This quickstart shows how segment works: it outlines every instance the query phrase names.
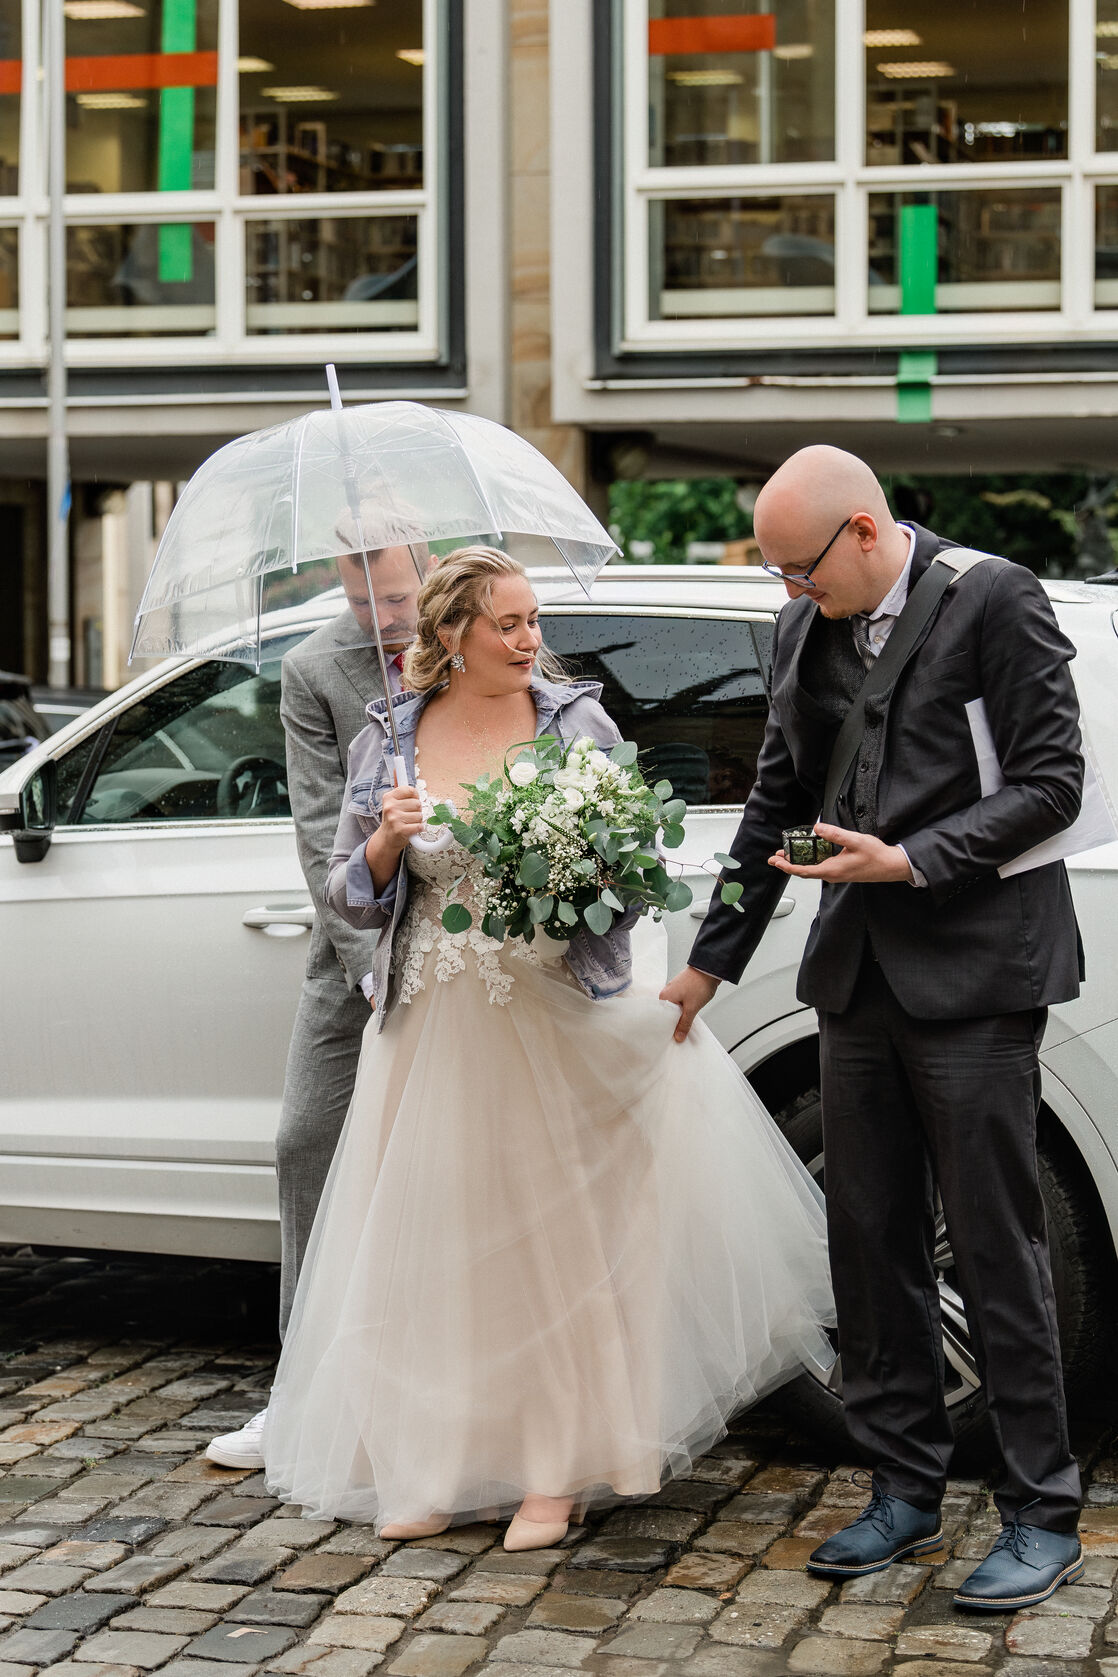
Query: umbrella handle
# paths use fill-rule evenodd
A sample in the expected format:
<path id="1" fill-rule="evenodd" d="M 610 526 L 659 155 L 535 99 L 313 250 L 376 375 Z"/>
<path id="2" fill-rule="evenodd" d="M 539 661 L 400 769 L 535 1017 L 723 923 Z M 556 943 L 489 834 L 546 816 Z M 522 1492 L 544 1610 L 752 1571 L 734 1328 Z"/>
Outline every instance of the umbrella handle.
<path id="1" fill-rule="evenodd" d="M 447 828 L 432 836 L 417 834 L 410 837 L 409 844 L 421 852 L 436 853 L 446 850 L 453 841 L 453 837 Z M 409 785 L 407 767 L 403 756 L 392 757 L 394 780 L 397 787 Z"/>

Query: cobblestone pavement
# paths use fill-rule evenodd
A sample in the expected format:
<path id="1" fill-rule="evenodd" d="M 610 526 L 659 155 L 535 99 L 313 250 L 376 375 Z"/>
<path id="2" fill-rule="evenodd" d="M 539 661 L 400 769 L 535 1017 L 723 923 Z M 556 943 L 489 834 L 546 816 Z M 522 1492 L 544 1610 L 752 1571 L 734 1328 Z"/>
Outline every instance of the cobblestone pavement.
<path id="1" fill-rule="evenodd" d="M 953 1480 L 944 1510 L 945 1547 L 922 1563 L 834 1587 L 803 1572 L 806 1553 L 865 1500 L 846 1465 L 791 1432 L 774 1405 L 750 1413 L 708 1457 L 654 1499 L 604 1513 L 553 1550 L 506 1555 L 497 1526 L 476 1524 L 407 1545 L 380 1541 L 370 1527 L 307 1520 L 267 1496 L 261 1475 L 215 1468 L 201 1454 L 213 1433 L 235 1428 L 265 1403 L 273 1358 L 274 1274 L 248 1266 L 150 1259 L 83 1259 L 0 1248 L 0 1677 L 255 1677 L 362 1677 L 378 1668 L 388 1677 L 678 1677 L 816 1677 L 978 1677 L 993 1671 L 1012 1677 L 1118 1677 L 1118 1446 L 1104 1422 L 1088 1423 L 1077 1445 L 1090 1470 L 1090 1501 L 1083 1520 L 1086 1576 L 1031 1613 L 974 1618 L 951 1608 L 951 1589 L 987 1550 L 997 1524 L 978 1480 Z"/>

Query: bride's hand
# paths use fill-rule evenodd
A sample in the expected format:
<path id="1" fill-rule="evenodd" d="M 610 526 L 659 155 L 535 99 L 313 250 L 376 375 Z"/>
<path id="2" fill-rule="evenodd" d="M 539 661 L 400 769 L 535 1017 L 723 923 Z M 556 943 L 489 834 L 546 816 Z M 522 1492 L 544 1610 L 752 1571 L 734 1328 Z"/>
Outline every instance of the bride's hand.
<path id="1" fill-rule="evenodd" d="M 411 837 L 422 830 L 424 822 L 421 800 L 415 787 L 403 786 L 388 789 L 384 795 L 381 813 L 381 824 L 365 843 L 365 860 L 377 891 L 384 892 L 395 873 L 401 857 Z"/>
<path id="2" fill-rule="evenodd" d="M 660 993 L 659 999 L 667 1001 L 680 1008 L 680 1017 L 674 1032 L 674 1039 L 677 1043 L 685 1040 L 699 1010 L 711 1000 L 718 988 L 719 980 L 687 965 Z"/>
<path id="3" fill-rule="evenodd" d="M 382 802 L 380 832 L 385 846 L 401 853 L 411 837 L 419 833 L 424 825 L 424 817 L 419 793 L 415 787 L 401 786 L 387 789 Z"/>

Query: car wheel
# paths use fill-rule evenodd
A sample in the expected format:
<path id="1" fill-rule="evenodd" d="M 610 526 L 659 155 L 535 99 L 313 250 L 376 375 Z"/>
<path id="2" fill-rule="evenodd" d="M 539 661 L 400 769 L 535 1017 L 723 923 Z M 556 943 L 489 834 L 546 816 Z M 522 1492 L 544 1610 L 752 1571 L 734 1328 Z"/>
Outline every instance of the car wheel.
<path id="1" fill-rule="evenodd" d="M 1103 1301 L 1109 1296 L 1112 1261 L 1099 1237 L 1080 1161 L 1042 1133 L 1038 1146 L 1039 1177 L 1047 1215 L 1053 1274 L 1067 1388 L 1074 1392 L 1088 1387 L 1101 1369 L 1114 1330 L 1107 1320 Z M 986 1441 L 986 1406 L 965 1311 L 958 1289 L 948 1233 L 941 1212 L 937 1220 L 935 1257 L 944 1329 L 945 1395 L 956 1442 Z M 783 1406 L 812 1433 L 841 1448 L 852 1448 L 842 1417 L 840 1366 L 828 1378 L 808 1372 L 783 1389 Z M 822 1114 L 819 1090 L 810 1089 L 773 1115 L 794 1151 L 825 1190 L 822 1148 Z"/>

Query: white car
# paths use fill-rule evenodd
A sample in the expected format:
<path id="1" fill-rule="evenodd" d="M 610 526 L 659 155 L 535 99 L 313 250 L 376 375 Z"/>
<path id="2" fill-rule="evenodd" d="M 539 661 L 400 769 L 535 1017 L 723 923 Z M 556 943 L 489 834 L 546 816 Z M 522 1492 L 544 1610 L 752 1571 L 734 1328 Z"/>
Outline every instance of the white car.
<path id="1" fill-rule="evenodd" d="M 0 931 L 4 1075 L 0 1100 L 0 1241 L 274 1260 L 279 1242 L 272 1158 L 285 1058 L 314 908 L 298 868 L 286 792 L 278 674 L 283 652 L 345 605 L 340 595 L 268 619 L 262 670 L 211 660 L 171 660 L 90 709 L 0 776 Z M 666 776 L 691 807 L 682 859 L 695 906 L 636 932 L 637 973 L 655 984 L 683 964 L 714 880 L 704 864 L 730 843 L 752 780 L 766 717 L 769 652 L 784 589 L 757 569 L 634 567 L 605 572 L 587 599 L 564 571 L 535 572 L 548 642 L 578 673 L 604 681 L 604 702 L 656 776 Z M 1052 1009 L 1043 1049 L 1044 1095 L 1039 1141 L 1069 1379 L 1083 1380 L 1105 1352 L 1118 1223 L 1118 843 L 1072 859 L 1071 871 L 1089 978 L 1078 1000 Z M 819 887 L 792 878 L 741 985 L 722 986 L 706 1017 L 804 1158 L 821 1171 L 816 1017 L 795 999 L 795 975 Z M 1118 594 L 1106 585 L 1050 584 L 1048 591 L 1062 626 L 1080 650 L 1073 669 L 1102 780 L 1118 789 Z M 945 1237 L 939 1251 L 950 1395 L 958 1423 L 978 1412 L 978 1377 Z M 819 1420 L 837 1415 L 834 1393 L 802 1382 L 804 1401 Z"/>

